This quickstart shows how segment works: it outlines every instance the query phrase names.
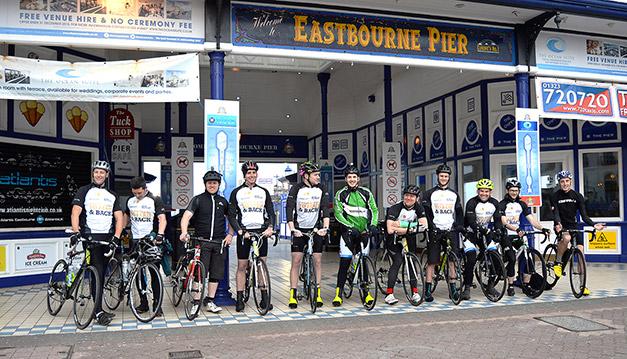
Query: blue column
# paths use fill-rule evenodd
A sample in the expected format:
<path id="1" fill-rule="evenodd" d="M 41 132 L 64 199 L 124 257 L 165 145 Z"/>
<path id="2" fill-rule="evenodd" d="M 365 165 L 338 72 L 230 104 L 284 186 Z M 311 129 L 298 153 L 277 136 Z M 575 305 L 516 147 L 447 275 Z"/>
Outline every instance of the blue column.
<path id="1" fill-rule="evenodd" d="M 392 142 L 392 85 L 391 70 L 391 66 L 387 65 L 384 65 L 384 101 L 385 135 L 385 142 Z"/>
<path id="2" fill-rule="evenodd" d="M 211 99 L 222 100 L 224 99 L 224 60 L 225 54 L 221 52 L 212 52 L 209 54 L 210 60 L 211 97 Z M 224 265 L 224 278 L 219 281 L 218 288 L 215 297 L 215 303 L 219 305 L 235 305 L 235 301 L 232 297 L 232 293 L 230 292 L 229 255 L 229 251 L 227 248 L 226 253 L 226 259 Z"/>
<path id="3" fill-rule="evenodd" d="M 322 158 L 328 159 L 328 98 L 328 82 L 330 78 L 330 73 L 318 73 L 318 81 L 320 82 L 321 92 L 321 99 L 322 111 L 321 115 L 322 125 L 322 139 L 321 143 L 322 149 Z"/>
<path id="4" fill-rule="evenodd" d="M 517 106 L 519 108 L 529 108 L 530 104 L 529 81 L 529 73 L 515 73 L 516 86 Z"/>

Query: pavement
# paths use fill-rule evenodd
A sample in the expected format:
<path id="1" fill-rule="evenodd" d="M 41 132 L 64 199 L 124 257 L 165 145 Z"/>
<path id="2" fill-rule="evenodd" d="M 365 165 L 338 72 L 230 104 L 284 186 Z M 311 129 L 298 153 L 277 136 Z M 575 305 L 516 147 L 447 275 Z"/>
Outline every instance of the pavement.
<path id="1" fill-rule="evenodd" d="M 419 355 L 427 358 L 456 357 L 519 357 L 528 358 L 568 356 L 627 358 L 627 336 L 625 330 L 627 319 L 627 264 L 589 263 L 589 280 L 592 296 L 574 301 L 567 278 L 560 280 L 555 288 L 536 299 L 526 298 L 519 289 L 514 297 L 505 297 L 498 303 L 488 302 L 477 288 L 473 292 L 472 299 L 454 307 L 443 288 L 435 291 L 435 302 L 414 307 L 407 302 L 400 287 L 396 287 L 397 297 L 402 300 L 395 306 L 386 305 L 380 294 L 375 310 L 368 312 L 363 309 L 354 294 L 340 309 L 332 307 L 337 267 L 337 253 L 325 253 L 323 257 L 323 297 L 326 305 L 312 315 L 305 304 L 293 311 L 287 307 L 288 294 L 289 246 L 285 243 L 271 249 L 268 263 L 272 277 L 274 310 L 263 318 L 249 305 L 243 313 L 236 313 L 233 307 L 226 307 L 218 314 L 204 312 L 193 322 L 187 321 L 182 307 L 173 308 L 168 294 L 164 304 L 165 317 L 146 324 L 138 324 L 128 307 L 119 308 L 112 324 L 108 327 L 92 325 L 83 331 L 77 330 L 73 322 L 70 305 L 66 304 L 55 318 L 48 314 L 45 303 L 45 285 L 0 289 L 0 358 L 60 358 L 107 357 L 136 358 L 142 356 L 154 358 L 235 357 L 249 357 L 253 355 L 280 357 L 406 357 Z M 548 323 L 557 322 L 580 331 L 573 331 Z M 234 278 L 233 263 L 230 277 Z"/>

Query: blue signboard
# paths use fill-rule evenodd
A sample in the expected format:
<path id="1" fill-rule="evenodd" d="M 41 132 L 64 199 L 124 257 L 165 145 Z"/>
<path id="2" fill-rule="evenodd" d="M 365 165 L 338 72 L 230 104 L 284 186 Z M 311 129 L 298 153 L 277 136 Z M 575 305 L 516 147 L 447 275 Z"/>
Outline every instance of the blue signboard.
<path id="1" fill-rule="evenodd" d="M 570 143 L 570 131 L 569 127 L 563 120 L 559 119 L 548 118 L 544 118 L 542 121 L 540 131 L 540 141 L 542 145 L 547 144 L 565 144 Z"/>
<path id="2" fill-rule="evenodd" d="M 423 162 L 424 160 L 424 149 L 423 140 L 420 135 L 416 135 L 413 140 L 413 146 L 411 155 L 412 157 L 411 159 L 412 163 Z"/>
<path id="3" fill-rule="evenodd" d="M 303 159 L 308 157 L 307 136 L 280 136 L 258 135 L 242 135 L 240 142 L 240 156 L 254 158 L 296 158 Z"/>
<path id="4" fill-rule="evenodd" d="M 348 160 L 346 156 L 342 154 L 336 155 L 333 161 L 334 166 L 334 175 L 338 176 L 343 174 L 344 169 L 348 166 Z"/>
<path id="5" fill-rule="evenodd" d="M 333 170 L 331 166 L 322 166 L 321 169 L 321 176 L 320 183 L 326 186 L 327 192 L 329 196 L 329 200 L 330 204 L 333 204 L 334 196 L 333 175 L 332 170 Z"/>
<path id="6" fill-rule="evenodd" d="M 521 199 L 531 206 L 541 206 L 540 154 L 539 135 L 539 118 L 538 111 L 534 109 L 526 109 L 516 108 L 516 140 L 517 171 L 518 179 L 522 185 L 520 192 Z"/>
<path id="7" fill-rule="evenodd" d="M 161 177 L 160 175 L 161 183 L 161 197 L 165 206 L 170 208 L 172 205 L 172 168 L 170 160 L 162 160 L 161 167 Z"/>
<path id="8" fill-rule="evenodd" d="M 430 157 L 431 159 L 440 158 L 444 156 L 444 149 L 442 136 L 439 130 L 436 130 L 433 135 L 432 142 L 430 150 Z"/>
<path id="9" fill-rule="evenodd" d="M 617 124 L 614 122 L 587 122 L 582 125 L 581 134 L 581 140 L 584 144 L 586 142 L 607 141 L 614 141 L 618 140 L 618 133 Z"/>
<path id="10" fill-rule="evenodd" d="M 466 132 L 465 137 L 462 142 L 462 149 L 461 147 L 462 152 L 467 152 L 480 149 L 482 148 L 482 136 L 479 134 L 477 122 L 473 120 L 468 122 L 466 128 Z"/>
<path id="11" fill-rule="evenodd" d="M 515 142 L 515 136 L 516 118 L 511 114 L 507 114 L 498 119 L 498 127 L 494 130 L 493 137 L 493 143 L 495 148 L 502 147 L 507 147 L 514 146 Z"/>
<path id="12" fill-rule="evenodd" d="M 221 183 L 219 193 L 228 199 L 232 190 L 237 186 L 237 174 L 239 171 L 239 148 L 238 144 L 239 128 L 239 103 L 235 101 L 205 100 L 205 162 L 208 170 L 212 168 L 223 175 L 223 179 Z"/>

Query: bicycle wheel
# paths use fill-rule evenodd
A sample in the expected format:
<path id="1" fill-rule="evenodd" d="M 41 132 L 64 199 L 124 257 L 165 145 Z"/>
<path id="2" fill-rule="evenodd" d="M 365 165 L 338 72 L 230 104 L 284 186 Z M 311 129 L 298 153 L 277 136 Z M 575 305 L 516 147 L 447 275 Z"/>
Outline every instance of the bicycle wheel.
<path id="1" fill-rule="evenodd" d="M 308 269 L 311 265 L 313 261 L 311 257 L 306 254 L 302 257 L 299 275 L 299 279 L 303 282 L 303 295 L 306 301 L 310 299 L 310 280 L 309 276 Z"/>
<path id="2" fill-rule="evenodd" d="M 368 255 L 362 256 L 361 264 L 357 270 L 357 281 L 361 302 L 367 310 L 371 310 L 375 307 L 378 293 L 377 286 L 377 281 L 375 277 L 375 269 L 374 262 Z"/>
<path id="3" fill-rule="evenodd" d="M 486 297 L 488 299 L 493 302 L 498 302 L 503 296 L 505 292 L 507 284 L 505 273 L 505 267 L 501 257 L 496 251 L 489 251 L 482 255 L 477 261 L 474 268 L 475 276 L 480 285 L 482 291 Z"/>
<path id="4" fill-rule="evenodd" d="M 190 271 L 186 279 L 185 289 L 185 312 L 188 320 L 193 320 L 199 313 L 205 291 L 205 269 L 203 263 L 198 260 L 192 260 Z"/>
<path id="5" fill-rule="evenodd" d="M 95 315 L 96 301 L 101 300 L 101 294 L 100 279 L 94 266 L 88 265 L 81 267 L 74 281 L 78 281 L 75 285 L 73 310 L 74 321 L 79 329 L 85 329 L 91 322 Z"/>
<path id="6" fill-rule="evenodd" d="M 350 267 L 349 267 L 346 280 L 343 288 L 343 292 L 344 298 L 348 299 L 352 295 L 353 289 L 353 284 L 355 280 L 355 274 L 359 269 L 359 267 L 356 268 L 355 273 L 354 271 L 352 275 L 351 272 L 351 268 L 353 264 L 351 260 L 351 262 Z"/>
<path id="7" fill-rule="evenodd" d="M 541 255 L 536 249 L 528 248 L 518 257 L 519 270 L 518 275 L 518 279 L 524 293 L 531 298 L 537 298 L 543 293 L 546 283 L 547 273 L 546 264 L 543 257 Z"/>
<path id="8" fill-rule="evenodd" d="M 182 299 L 185 288 L 185 281 L 187 277 L 187 265 L 184 260 L 181 259 L 177 265 L 177 267 L 173 273 L 171 277 L 172 293 L 172 302 L 174 307 L 177 307 Z"/>
<path id="9" fill-rule="evenodd" d="M 422 271 L 422 266 L 417 256 L 412 253 L 406 253 L 402 266 L 402 280 L 405 293 L 407 298 L 412 305 L 417 306 L 423 302 L 424 298 L 425 285 L 423 272 Z"/>
<path id="10" fill-rule="evenodd" d="M 245 274 L 245 286 L 243 296 L 243 300 L 245 303 L 249 301 L 250 295 L 250 289 L 252 285 L 252 279 L 250 271 L 251 267 L 251 260 L 249 260 L 247 266 Z"/>
<path id="11" fill-rule="evenodd" d="M 60 259 L 55 264 L 50 275 L 47 293 L 47 307 L 50 314 L 54 317 L 60 311 L 65 301 L 65 297 L 67 290 L 66 278 L 68 271 L 68 265 L 64 259 Z"/>
<path id="12" fill-rule="evenodd" d="M 572 248 L 572 254 L 569 261 L 570 272 L 570 281 L 571 289 L 573 293 L 576 298 L 580 298 L 583 294 L 586 284 L 586 263 L 585 258 L 582 252 L 577 248 Z"/>
<path id="13" fill-rule="evenodd" d="M 137 319 L 142 322 L 147 323 L 154 319 L 158 311 L 161 307 L 163 296 L 163 288 L 162 279 L 159 271 L 155 265 L 151 263 L 144 263 L 134 272 L 131 278 L 131 284 L 129 293 L 131 310 Z"/>
<path id="14" fill-rule="evenodd" d="M 375 255 L 374 259 L 375 263 L 376 271 L 376 275 L 379 291 L 385 296 L 388 284 L 389 271 L 392 264 L 392 260 L 389 252 L 385 249 L 379 249 Z M 418 270 L 422 271 L 422 267 Z"/>
<path id="15" fill-rule="evenodd" d="M 310 262 L 308 266 L 309 270 L 307 277 L 309 282 L 308 289 L 309 291 L 307 295 L 310 302 L 311 310 L 312 313 L 315 313 L 317 308 L 317 282 L 315 264 L 313 257 L 309 257 L 308 261 Z"/>
<path id="16" fill-rule="evenodd" d="M 557 245 L 553 244 L 549 244 L 545 249 L 543 255 L 546 264 L 547 270 L 547 289 L 553 288 L 559 279 L 555 274 L 554 270 L 554 266 L 557 259 Z"/>
<path id="17" fill-rule="evenodd" d="M 463 284 L 463 273 L 459 259 L 451 249 L 447 253 L 447 263 L 444 264 L 444 268 L 446 281 L 449 293 L 449 297 L 456 306 L 461 302 L 461 292 Z M 451 266 L 453 267 L 454 275 L 451 272 Z"/>
<path id="18" fill-rule="evenodd" d="M 251 268 L 253 276 L 253 281 L 252 285 L 253 291 L 253 295 L 257 309 L 260 315 L 265 315 L 269 310 L 271 302 L 271 287 L 269 273 L 265 262 L 259 258 L 256 258 L 254 264 L 254 268 Z"/>
<path id="19" fill-rule="evenodd" d="M 113 310 L 117 309 L 122 300 L 124 293 L 124 284 L 121 264 L 119 260 L 113 257 L 109 263 L 106 273 L 103 289 L 103 297 L 105 304 L 109 310 Z"/>

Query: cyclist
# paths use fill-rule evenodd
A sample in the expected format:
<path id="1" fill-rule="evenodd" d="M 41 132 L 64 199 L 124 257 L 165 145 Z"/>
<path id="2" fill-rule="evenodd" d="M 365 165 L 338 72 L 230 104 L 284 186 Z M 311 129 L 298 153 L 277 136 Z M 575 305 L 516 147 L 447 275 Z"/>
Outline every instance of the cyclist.
<path id="1" fill-rule="evenodd" d="M 333 301 L 333 305 L 337 307 L 341 306 L 342 302 L 341 293 L 347 278 L 347 274 L 353 254 L 359 246 L 359 242 L 362 232 L 368 231 L 370 235 L 377 233 L 378 209 L 373 195 L 370 190 L 359 185 L 360 176 L 358 168 L 351 163 L 347 167 L 344 171 L 345 180 L 347 185 L 336 192 L 334 201 L 335 209 L 334 213 L 337 221 L 342 225 L 342 232 L 340 240 L 340 259 L 337 282 L 336 295 Z M 369 292 L 365 299 L 366 305 L 374 301 Z M 369 254 L 369 241 L 365 246 L 364 255 Z"/>
<path id="2" fill-rule="evenodd" d="M 90 238 L 96 241 L 112 241 L 119 244 L 119 239 L 123 229 L 123 213 L 120 206 L 119 199 L 116 193 L 105 187 L 105 183 L 110 173 L 110 165 L 105 161 L 95 161 L 92 165 L 92 183 L 79 188 L 72 202 L 71 222 L 73 233 L 69 239 L 73 246 L 81 237 Z M 95 245 L 90 248 L 90 264 L 95 267 L 100 277 L 101 293 L 106 269 L 109 259 L 105 255 L 109 250 L 109 246 Z M 96 299 L 95 304 L 96 321 L 101 325 L 106 326 L 110 323 L 115 314 L 102 311 L 102 297 Z"/>
<path id="3" fill-rule="evenodd" d="M 240 312 L 244 310 L 243 294 L 247 264 L 252 242 L 248 230 L 262 231 L 263 236 L 268 237 L 274 233 L 275 214 L 271 198 L 268 190 L 256 184 L 258 173 L 258 165 L 253 161 L 246 161 L 242 166 L 242 170 L 245 182 L 231 192 L 228 214 L 229 222 L 238 235 L 237 244 L 238 267 L 236 277 L 237 294 L 236 311 Z M 269 245 L 265 239 L 259 249 L 261 259 L 265 262 Z M 261 306 L 265 308 L 268 294 L 266 290 L 262 290 Z M 273 307 L 271 303 L 268 310 L 272 310 Z"/>
<path id="4" fill-rule="evenodd" d="M 317 306 L 321 307 L 323 303 L 320 293 L 321 273 L 321 263 L 323 239 L 329 228 L 329 198 L 326 187 L 320 183 L 320 168 L 317 164 L 307 161 L 300 166 L 300 175 L 304 178 L 302 182 L 291 187 L 286 204 L 286 212 L 287 222 L 292 234 L 292 243 L 291 250 L 292 264 L 290 272 L 290 292 L 289 307 L 293 309 L 297 308 L 297 289 L 299 272 L 303 254 L 303 250 L 308 241 L 301 231 L 308 231 L 320 225 L 320 221 L 322 218 L 322 228 L 318 230 L 313 239 L 313 254 L 316 270 L 316 279 L 318 284 L 317 293 Z"/>
<path id="5" fill-rule="evenodd" d="M 586 213 L 583 196 L 579 193 L 571 189 L 573 175 L 568 171 L 561 171 L 555 176 L 561 188 L 551 195 L 551 203 L 553 210 L 555 231 L 559 232 L 563 230 L 578 230 L 578 225 L 576 217 L 578 210 L 583 222 L 591 226 L 600 231 L 606 228 L 605 223 L 595 223 Z M 567 258 L 562 258 L 571 239 L 571 234 L 566 231 L 562 233 L 562 239 L 558 244 L 557 258 L 553 268 L 556 277 L 561 277 L 562 273 L 562 263 Z M 584 248 L 581 233 L 577 232 L 573 232 L 576 245 L 583 255 Z M 590 295 L 589 288 L 584 288 L 583 295 Z"/>
<path id="6" fill-rule="evenodd" d="M 223 309 L 214 303 L 215 294 L 220 280 L 224 278 L 224 270 L 227 253 L 222 249 L 232 243 L 232 230 L 229 225 L 227 232 L 227 216 L 229 204 L 226 199 L 218 194 L 222 175 L 212 169 L 203 176 L 206 191 L 192 198 L 181 219 L 181 231 L 180 240 L 184 242 L 188 236 L 187 232 L 190 219 L 194 216 L 195 235 L 208 240 L 200 242 L 201 252 L 200 259 L 208 273 L 208 294 L 203 300 L 206 310 L 216 313 Z M 194 302 L 191 312 L 196 313 L 201 298 L 197 298 Z"/>
<path id="7" fill-rule="evenodd" d="M 137 176 L 132 179 L 130 183 L 131 189 L 133 196 L 128 199 L 126 203 L 126 210 L 124 216 L 124 227 L 131 223 L 131 236 L 135 241 L 150 235 L 153 239 L 153 244 L 158 245 L 163 244 L 164 238 L 164 233 L 167 225 L 164 204 L 160 197 L 155 197 L 151 192 L 147 190 L 146 182 L 143 177 Z M 138 313 L 143 313 L 149 311 L 149 306 L 146 295 L 141 293 L 140 305 L 136 309 Z M 152 278 L 152 288 L 156 296 L 153 305 L 158 302 L 159 298 L 158 277 Z M 153 308 L 157 316 L 163 316 L 162 307 L 157 308 Z M 157 268 L 159 269 L 160 262 L 157 262 Z"/>
<path id="8" fill-rule="evenodd" d="M 520 193 L 521 183 L 516 179 L 509 179 L 506 184 L 506 193 L 503 200 L 499 202 L 499 210 L 501 213 L 502 224 L 507 231 L 501 238 L 501 242 L 505 256 L 508 279 L 508 287 L 507 292 L 508 296 L 514 296 L 515 292 L 513 284 L 514 280 L 515 264 L 516 260 L 515 255 L 515 251 L 524 243 L 520 240 L 524 235 L 524 231 L 520 226 L 520 215 L 524 215 L 533 227 L 546 233 L 550 233 L 550 230 L 542 227 L 540 223 L 533 217 L 529 208 L 525 202 L 520 199 Z"/>
<path id="9" fill-rule="evenodd" d="M 480 179 L 477 183 L 477 195 L 466 202 L 465 219 L 465 227 L 470 229 L 467 233 L 463 242 L 466 259 L 466 264 L 464 272 L 464 289 L 462 293 L 462 300 L 470 300 L 470 291 L 473 279 L 473 270 L 476 262 L 477 254 L 477 244 L 481 250 L 487 250 L 483 246 L 483 241 L 477 241 L 477 234 L 480 233 L 486 238 L 490 248 L 497 247 L 494 242 L 498 242 L 503 227 L 500 212 L 498 211 L 499 201 L 492 197 L 492 191 L 494 187 L 493 181 L 489 179 Z M 494 284 L 488 285 L 488 291 L 495 292 Z"/>
<path id="10" fill-rule="evenodd" d="M 423 206 L 418 201 L 421 193 L 420 188 L 414 185 L 407 185 L 403 190 L 403 200 L 387 209 L 386 222 L 387 234 L 385 240 L 385 245 L 391 254 L 393 261 L 388 273 L 388 283 L 385 300 L 386 303 L 392 305 L 399 301 L 394 296 L 393 291 L 399 271 L 403 261 L 402 250 L 402 244 L 394 242 L 394 234 L 407 237 L 407 244 L 411 252 L 416 252 L 416 234 L 419 225 L 427 229 L 428 225 Z M 418 288 L 413 288 L 414 292 L 413 295 L 416 302 L 420 301 L 420 295 L 417 291 Z"/>
<path id="11" fill-rule="evenodd" d="M 440 259 L 441 241 L 443 238 L 443 234 L 436 234 L 435 229 L 447 231 L 447 236 L 454 252 L 458 252 L 457 237 L 454 231 L 463 231 L 463 211 L 459 195 L 449 187 L 450 179 L 452 171 L 450 167 L 444 164 L 440 164 L 436 169 L 437 185 L 426 192 L 422 200 L 422 204 L 430 227 L 427 245 L 428 257 L 428 264 L 426 274 L 426 282 L 425 301 L 432 302 L 434 299 L 432 295 L 432 280 L 435 268 Z M 461 288 L 457 288 L 453 287 L 453 295 L 457 301 Z M 454 267 L 450 265 L 451 276 L 455 276 Z"/>

